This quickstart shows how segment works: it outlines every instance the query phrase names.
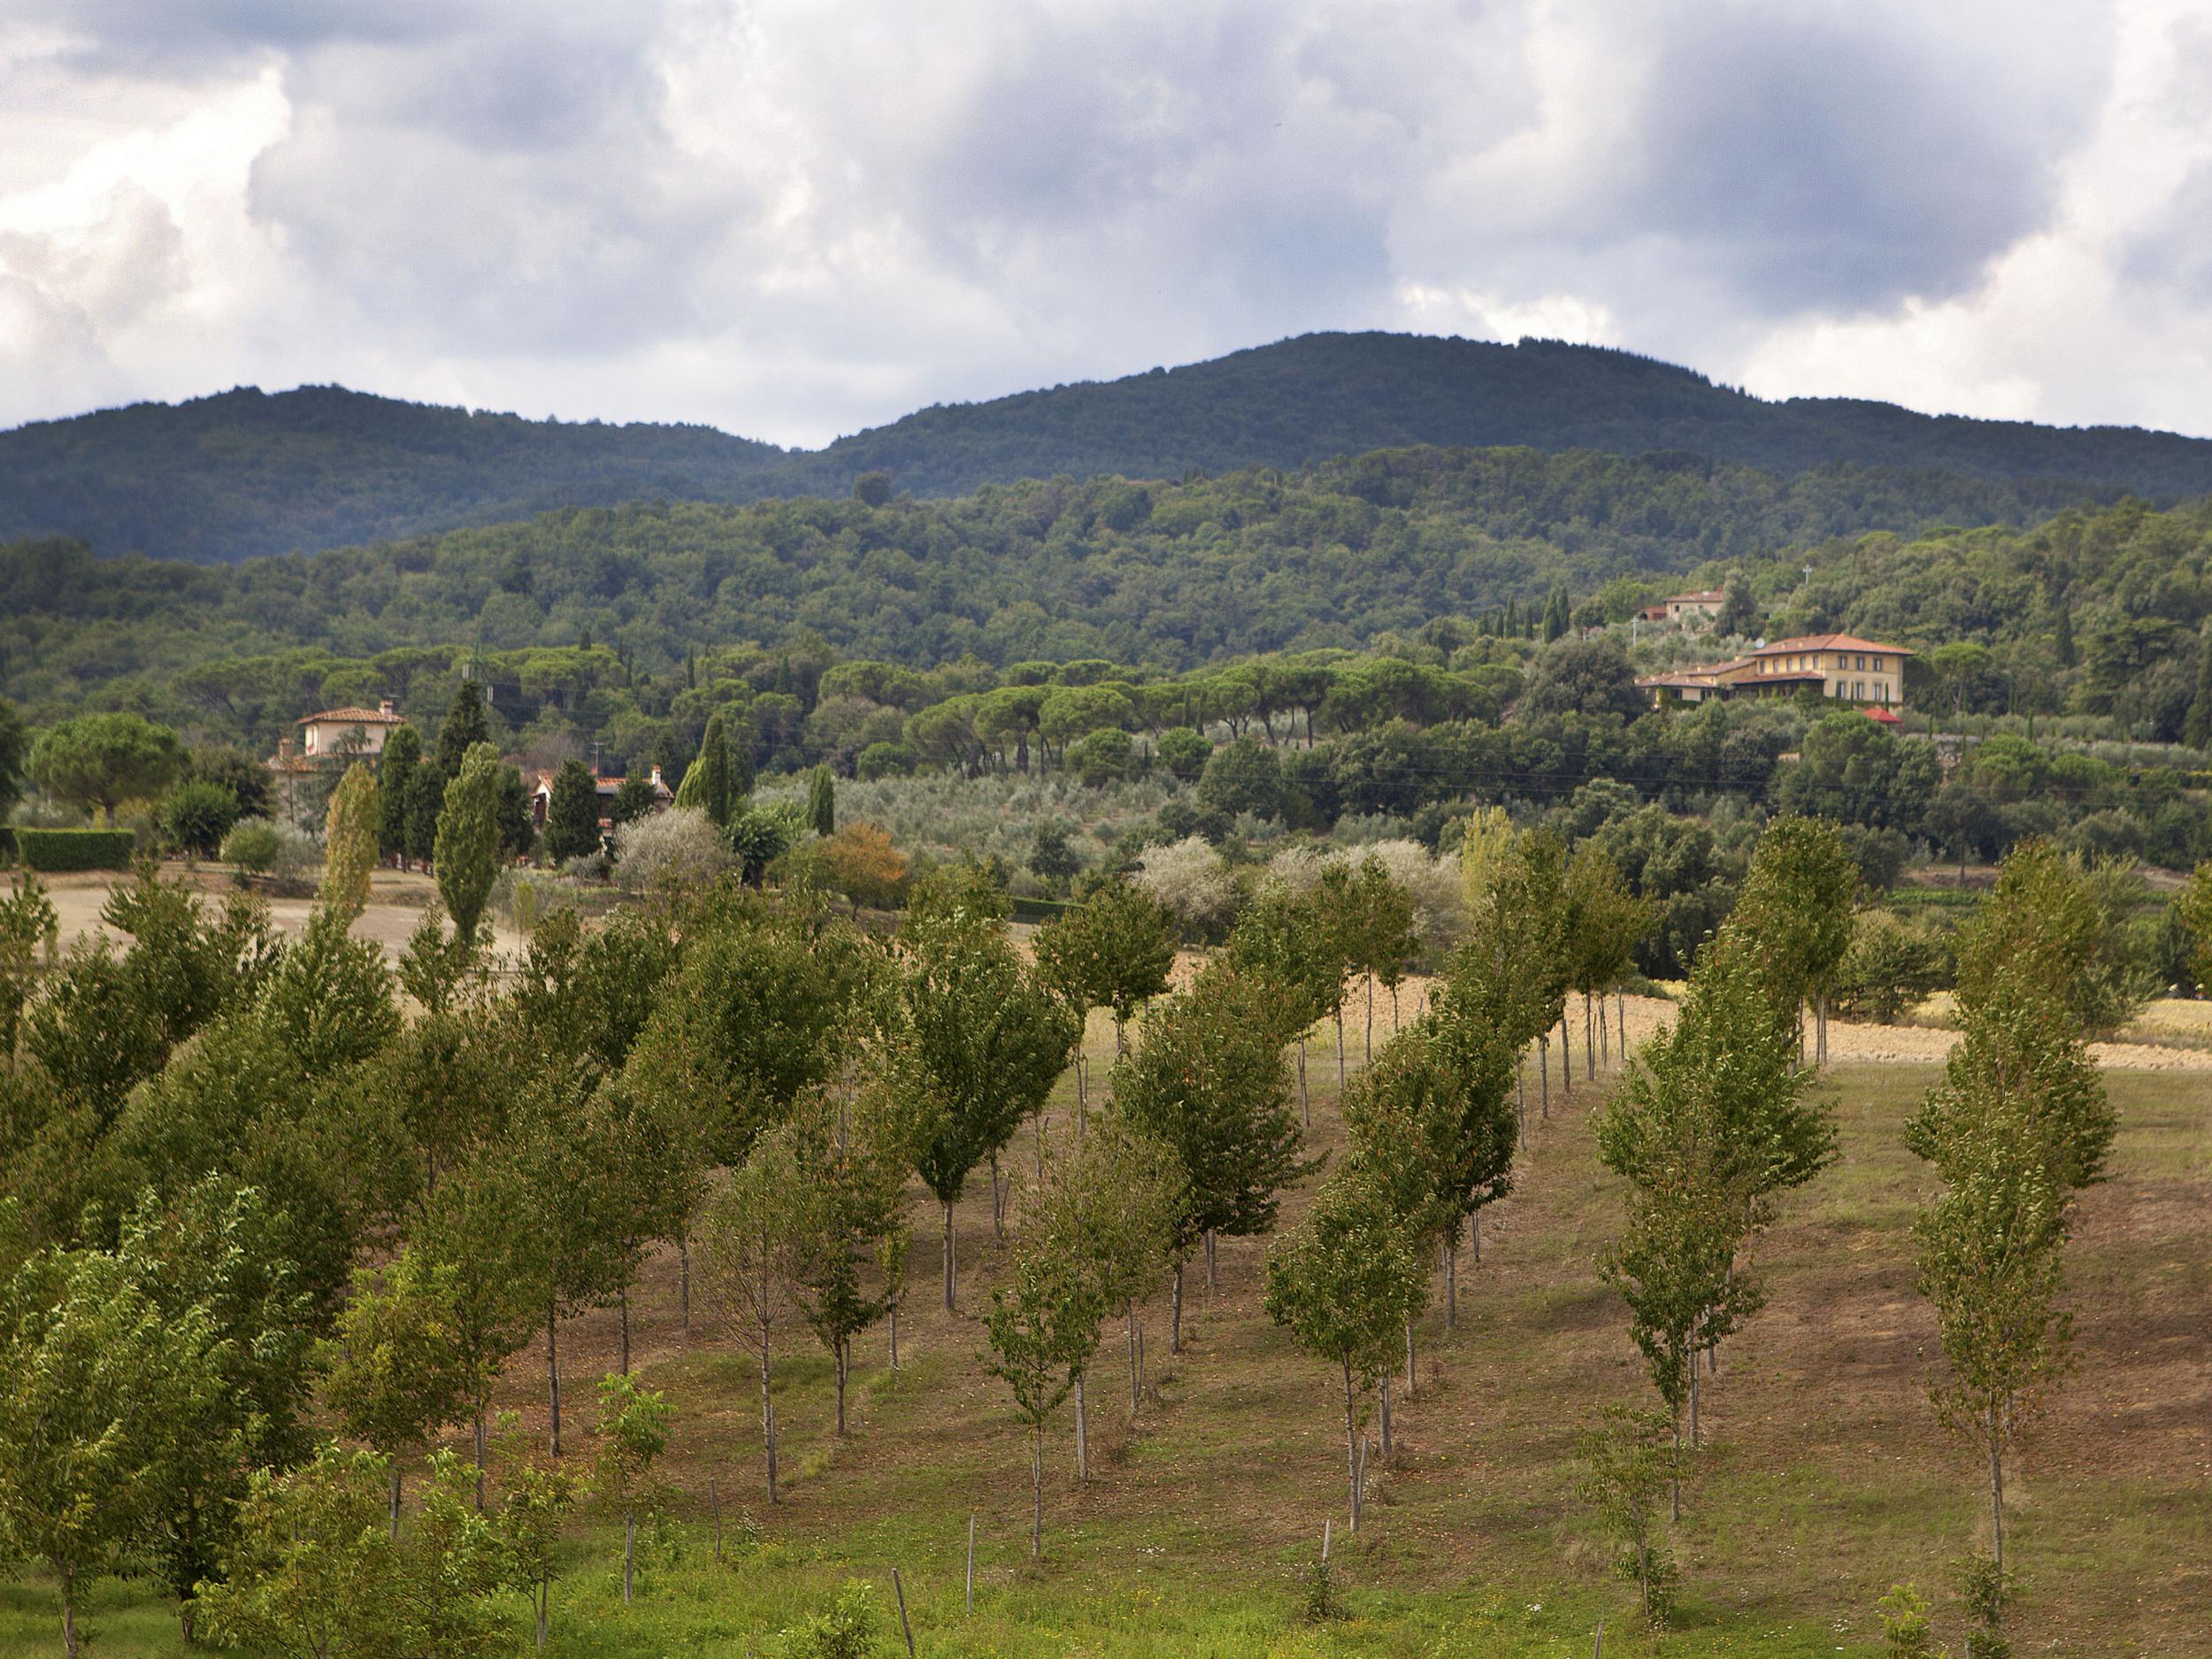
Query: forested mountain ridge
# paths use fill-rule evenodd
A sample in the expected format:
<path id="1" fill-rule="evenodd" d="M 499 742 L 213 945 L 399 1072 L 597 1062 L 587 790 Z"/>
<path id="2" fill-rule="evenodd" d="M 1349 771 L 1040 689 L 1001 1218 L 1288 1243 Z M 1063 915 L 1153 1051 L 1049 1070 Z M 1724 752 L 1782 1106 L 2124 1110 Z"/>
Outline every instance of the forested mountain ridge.
<path id="1" fill-rule="evenodd" d="M 392 400 L 334 387 L 305 387 L 272 396 L 250 387 L 173 405 L 147 403 L 0 433 L 0 535 L 79 535 L 104 553 L 139 552 L 207 563 L 339 546 L 527 516 L 550 508 L 655 498 L 746 499 L 742 483 L 785 452 L 703 426 L 555 422 Z"/>
<path id="2" fill-rule="evenodd" d="M 305 702 L 436 701 L 468 652 L 562 655 L 568 714 L 598 733 L 618 697 L 651 680 L 662 699 L 699 657 L 742 647 L 795 660 L 875 658 L 916 670 L 972 660 L 984 684 L 1010 664 L 1088 659 L 1171 673 L 1268 651 L 1330 649 L 1447 654 L 1511 603 L 1525 625 L 1549 596 L 1564 592 L 1578 625 L 1617 622 L 1674 586 L 1742 585 L 1760 627 L 1778 634 L 1853 629 L 1924 649 L 1974 644 L 1990 652 L 1962 706 L 2109 716 L 2141 736 L 2170 737 L 2197 698 L 2203 624 L 2212 616 L 2212 511 L 2200 504 L 2157 513 L 2135 502 L 2039 517 L 2013 487 L 1847 467 L 1784 476 L 1721 464 L 1512 450 L 1414 450 L 1374 453 L 1292 473 L 1261 468 L 1183 483 L 1033 481 L 948 501 L 777 500 L 738 506 L 684 503 L 561 511 L 526 521 L 226 568 L 96 557 L 81 542 L 50 539 L 0 546 L 0 689 L 39 722 L 116 706 L 269 742 Z M 1656 662 L 1715 649 L 1717 641 L 1663 632 L 1640 648 Z M 244 701 L 233 688 L 250 682 L 283 687 Z M 1991 525 L 1956 528 L 1965 510 Z"/>
<path id="3" fill-rule="evenodd" d="M 1793 473 L 1837 464 L 1949 474 L 1962 502 L 1991 481 L 2012 487 L 2031 508 L 2133 492 L 2162 503 L 2212 492 L 2212 442 L 2130 428 L 2070 429 L 1923 415 L 1886 404 L 1842 400 L 1764 401 L 1713 383 L 1699 373 L 1622 351 L 1531 340 L 1515 345 L 1386 334 L 1307 335 L 1182 367 L 927 409 L 815 451 L 786 450 L 700 426 L 547 422 L 401 402 L 326 386 L 267 396 L 250 388 L 174 405 L 141 404 L 0 433 L 0 536 L 75 535 L 104 555 L 132 551 L 207 563 L 429 534 L 566 507 L 845 494 L 861 473 L 884 471 L 900 493 L 944 497 L 1032 477 L 1173 479 L 1254 466 L 1294 467 L 1381 448 L 1508 446 L 1630 456 L 1670 452 Z M 1945 515 L 1976 522 L 2014 516 L 1967 505 Z"/>

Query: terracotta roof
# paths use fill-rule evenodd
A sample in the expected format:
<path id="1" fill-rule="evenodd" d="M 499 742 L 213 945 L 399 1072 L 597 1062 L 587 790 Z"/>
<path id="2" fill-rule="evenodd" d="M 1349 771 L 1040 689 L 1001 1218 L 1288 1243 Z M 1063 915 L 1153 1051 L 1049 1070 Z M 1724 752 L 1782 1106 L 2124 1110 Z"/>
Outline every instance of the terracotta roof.
<path id="1" fill-rule="evenodd" d="M 1801 636 L 1773 641 L 1753 651 L 1750 655 L 1755 657 L 1786 653 L 1829 650 L 1858 652 L 1866 651 L 1901 656 L 1915 655 L 1909 649 L 1893 644 L 1873 641 L 1844 634 L 1830 634 L 1812 636 Z"/>
<path id="2" fill-rule="evenodd" d="M 1870 706 L 1862 710 L 1869 718 L 1887 726 L 1903 725 L 1902 718 L 1885 707 Z"/>
<path id="3" fill-rule="evenodd" d="M 301 718 L 296 724 L 303 726 L 314 723 L 331 722 L 351 725 L 399 725 L 404 723 L 404 718 L 395 712 L 354 707 L 344 707 L 316 712 Z"/>

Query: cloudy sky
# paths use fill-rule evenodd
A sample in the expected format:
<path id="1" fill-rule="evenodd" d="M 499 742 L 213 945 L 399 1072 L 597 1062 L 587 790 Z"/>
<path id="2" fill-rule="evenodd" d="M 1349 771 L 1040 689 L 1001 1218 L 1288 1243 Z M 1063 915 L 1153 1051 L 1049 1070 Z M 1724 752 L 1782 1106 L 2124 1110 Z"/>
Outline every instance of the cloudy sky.
<path id="1" fill-rule="evenodd" d="M 2212 0 L 0 0 L 0 426 L 130 400 L 318 381 L 540 416 L 697 420 L 785 443 L 813 444 L 924 405 L 1189 361 L 1311 329 L 1383 328 L 1509 339 L 1529 333 L 1622 344 L 1766 393 L 1878 396 L 1933 411 L 2212 431 Z"/>

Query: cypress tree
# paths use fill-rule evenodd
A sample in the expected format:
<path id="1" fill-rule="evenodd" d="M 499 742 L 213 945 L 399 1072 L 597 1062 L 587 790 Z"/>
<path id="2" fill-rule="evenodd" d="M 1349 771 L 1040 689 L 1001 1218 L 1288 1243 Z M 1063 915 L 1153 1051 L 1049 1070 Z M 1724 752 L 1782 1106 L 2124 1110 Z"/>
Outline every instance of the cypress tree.
<path id="1" fill-rule="evenodd" d="M 473 680 L 464 680 L 458 687 L 439 733 L 435 751 L 438 767 L 447 779 L 457 776 L 467 751 L 474 744 L 489 741 L 481 691 Z"/>
<path id="2" fill-rule="evenodd" d="M 405 852 L 419 862 L 427 862 L 434 855 L 437 823 L 443 806 L 447 773 L 434 758 L 426 758 L 411 769 L 406 798 Z"/>
<path id="3" fill-rule="evenodd" d="M 2212 631 L 2208 631 L 2201 649 L 2196 689 L 2184 728 L 2184 741 L 2200 749 L 2212 748 Z"/>
<path id="4" fill-rule="evenodd" d="M 422 759 L 421 736 L 411 725 L 403 725 L 393 731 L 386 743 L 379 763 L 379 815 L 376 834 L 380 855 L 404 862 L 409 854 L 408 818 L 413 777 Z"/>
<path id="5" fill-rule="evenodd" d="M 709 817 L 717 826 L 726 826 L 730 818 L 732 799 L 729 752 L 723 715 L 718 711 L 710 718 L 703 738 L 700 755 L 695 764 L 702 771 L 700 803 Z"/>
<path id="6" fill-rule="evenodd" d="M 810 826 L 817 835 L 826 838 L 834 834 L 836 825 L 835 795 L 833 778 L 827 764 L 818 764 L 810 776 L 808 803 L 808 818 Z"/>
<path id="7" fill-rule="evenodd" d="M 580 761 L 572 758 L 564 763 L 552 785 L 545 827 L 544 843 L 547 857 L 557 864 L 596 852 L 599 846 L 597 786 L 589 771 Z"/>

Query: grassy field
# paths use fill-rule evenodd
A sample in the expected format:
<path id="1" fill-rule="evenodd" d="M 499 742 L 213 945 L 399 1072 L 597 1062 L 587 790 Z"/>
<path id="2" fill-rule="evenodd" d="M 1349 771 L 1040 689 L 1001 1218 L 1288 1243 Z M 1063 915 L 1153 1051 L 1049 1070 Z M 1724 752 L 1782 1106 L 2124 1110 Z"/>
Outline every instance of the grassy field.
<path id="1" fill-rule="evenodd" d="M 1822 1081 L 1842 1121 L 1843 1156 L 1757 1248 L 1770 1305 L 1727 1349 L 1704 1401 L 1711 1440 L 1685 1498 L 1682 1617 L 1663 1643 L 1642 1632 L 1573 1493 L 1572 1437 L 1595 1406 L 1648 1396 L 1617 1300 L 1598 1285 L 1594 1260 L 1619 1225 L 1618 1190 L 1591 1153 L 1587 1087 L 1533 1128 L 1520 1193 L 1486 1215 L 1481 1266 L 1462 1263 L 1459 1327 L 1424 1322 L 1418 1391 L 1399 1409 L 1400 1446 L 1356 1540 L 1345 1537 L 1340 1421 L 1333 1377 L 1295 1353 L 1258 1310 L 1262 1242 L 1224 1241 L 1217 1292 L 1193 1294 L 1183 1356 L 1168 1356 L 1164 1296 L 1144 1311 L 1153 1391 L 1132 1422 L 1119 1330 L 1110 1328 L 1092 1400 L 1093 1481 L 1078 1489 L 1064 1415 L 1050 1445 L 1045 1562 L 1027 1562 L 1028 1453 L 1000 1386 L 981 1371 L 979 1309 L 996 1266 L 987 1185 L 979 1175 L 962 1211 L 963 1315 L 936 1309 L 933 1240 L 925 1231 L 898 1373 L 884 1369 L 880 1331 L 861 1356 L 851 1437 L 835 1439 L 828 1362 L 796 1337 L 778 1375 L 787 1501 L 771 1511 L 760 1496 L 757 1387 L 745 1355 L 715 1335 L 703 1296 L 691 1333 L 680 1328 L 674 1258 L 656 1261 L 635 1310 L 640 1371 L 679 1405 L 671 1473 L 684 1494 L 674 1550 L 650 1564 L 634 1608 L 621 1607 L 612 1528 L 580 1526 L 556 1601 L 552 1653 L 627 1658 L 778 1652 L 774 1633 L 820 1608 L 848 1577 L 873 1583 L 898 1650 L 889 1570 L 902 1570 L 918 1653 L 934 1655 L 1563 1655 L 1588 1654 L 1601 1618 L 1607 1654 L 1785 1656 L 1879 1652 L 1874 1601 L 1896 1579 L 1918 1580 L 1956 1640 L 1948 1567 L 1985 1529 L 1971 1456 L 1942 1439 L 1926 1403 L 1933 1326 L 1911 1287 L 1907 1228 L 1924 1175 L 1899 1143 L 1900 1122 L 1933 1073 L 1896 1065 L 1836 1070 Z M 2212 1094 L 2200 1076 L 2116 1073 L 2108 1080 L 2124 1124 L 2109 1182 L 2085 1195 L 2069 1270 L 2081 1363 L 2011 1471 L 2010 1542 L 2023 1577 L 2012 1633 L 2021 1654 L 2186 1655 L 2212 1640 L 2212 1373 L 2205 1311 L 2212 1302 Z M 169 1612 L 133 1586 L 104 1584 L 91 1614 L 99 1654 L 181 1654 Z M 0 1655 L 57 1651 L 51 1591 L 29 1578 L 0 1592 Z M 1316 1627 L 1302 1621 L 1300 1579 L 1332 1515 L 1350 1618 Z M 597 1314 L 562 1332 L 567 1397 L 580 1404 L 614 1351 L 613 1316 Z M 507 1379 L 508 1402 L 543 1424 L 542 1351 L 520 1356 Z M 963 1555 L 970 1515 L 979 1526 L 976 1609 L 963 1611 Z M 1333 1089 L 1315 1089 L 1315 1141 L 1337 1142 Z M 722 1498 L 726 1552 L 715 1563 L 705 1515 L 710 1479 Z M 1333 1084 L 1334 1064 L 1315 1053 L 1312 1079 Z"/>

